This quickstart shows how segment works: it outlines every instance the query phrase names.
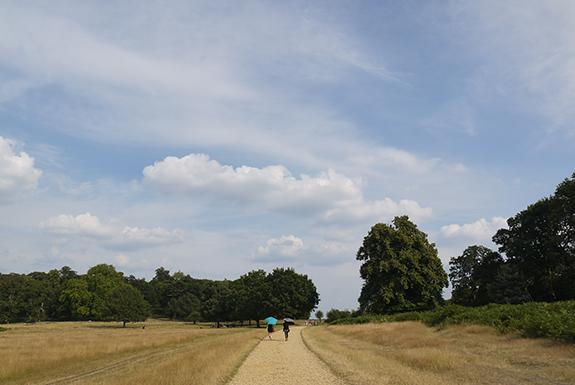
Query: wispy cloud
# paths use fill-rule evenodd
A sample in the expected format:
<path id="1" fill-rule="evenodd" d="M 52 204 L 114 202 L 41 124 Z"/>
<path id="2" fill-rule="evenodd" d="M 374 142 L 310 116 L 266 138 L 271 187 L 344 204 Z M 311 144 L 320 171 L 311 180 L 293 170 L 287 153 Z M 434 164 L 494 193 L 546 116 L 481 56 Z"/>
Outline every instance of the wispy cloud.
<path id="1" fill-rule="evenodd" d="M 180 242 L 182 241 L 182 232 L 179 230 L 168 230 L 162 227 L 148 228 L 125 226 L 119 226 L 112 224 L 103 224 L 98 217 L 89 213 L 85 213 L 74 216 L 63 214 L 50 218 L 41 224 L 41 227 L 51 234 L 59 236 L 77 238 L 82 238 L 95 241 L 109 248 L 121 250 L 126 249 L 136 249 L 152 247 Z"/>
<path id="2" fill-rule="evenodd" d="M 457 15 L 452 25 L 458 33 L 453 33 L 479 61 L 475 83 L 489 83 L 489 98 L 500 98 L 504 96 L 508 102 L 518 105 L 551 120 L 552 124 L 545 126 L 546 132 L 559 131 L 575 138 L 575 131 L 572 124 L 575 112 L 575 43 L 572 37 L 575 35 L 575 3 L 568 1 L 511 1 L 503 3 L 498 1 L 464 2 L 451 2 L 452 15 Z"/>

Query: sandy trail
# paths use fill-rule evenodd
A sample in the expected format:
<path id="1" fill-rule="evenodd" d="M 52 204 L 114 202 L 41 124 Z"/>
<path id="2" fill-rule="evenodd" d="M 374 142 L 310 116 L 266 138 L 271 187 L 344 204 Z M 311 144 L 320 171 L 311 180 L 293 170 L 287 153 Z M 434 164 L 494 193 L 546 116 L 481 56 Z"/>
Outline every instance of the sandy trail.
<path id="1" fill-rule="evenodd" d="M 280 329 L 273 334 L 273 340 L 264 339 L 250 354 L 228 385 L 299 385 L 303 384 L 326 385 L 344 385 L 343 381 L 336 377 L 325 364 L 321 361 L 304 345 L 301 334 L 303 327 L 292 327 L 288 343 L 284 341 L 283 333 Z"/>

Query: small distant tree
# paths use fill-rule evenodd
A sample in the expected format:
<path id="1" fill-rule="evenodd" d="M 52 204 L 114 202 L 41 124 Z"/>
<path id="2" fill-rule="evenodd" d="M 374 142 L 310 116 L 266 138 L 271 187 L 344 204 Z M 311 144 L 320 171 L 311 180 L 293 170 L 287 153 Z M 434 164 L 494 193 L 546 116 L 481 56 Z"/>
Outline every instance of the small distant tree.
<path id="1" fill-rule="evenodd" d="M 450 260 L 450 271 L 449 276 L 453 286 L 452 299 L 454 303 L 469 306 L 476 306 L 483 305 L 495 301 L 490 297 L 488 287 L 499 273 L 500 268 L 504 265 L 504 260 L 499 253 L 495 252 L 484 246 L 475 245 L 469 247 L 459 256 L 455 257 Z"/>
<path id="2" fill-rule="evenodd" d="M 150 309 L 149 305 L 139 291 L 133 287 L 127 284 L 123 284 L 110 291 L 107 300 L 107 314 L 106 318 L 110 320 L 123 322 L 123 327 L 125 327 L 127 322 L 138 322 L 146 320 L 150 313 Z"/>
<path id="3" fill-rule="evenodd" d="M 316 318 L 319 320 L 320 324 L 324 315 L 322 311 L 320 310 L 319 310 L 315 312 L 315 314 Z"/>
<path id="4" fill-rule="evenodd" d="M 327 313 L 326 316 L 327 317 L 326 322 L 331 323 L 339 319 L 351 317 L 353 313 L 349 310 L 330 309 Z"/>

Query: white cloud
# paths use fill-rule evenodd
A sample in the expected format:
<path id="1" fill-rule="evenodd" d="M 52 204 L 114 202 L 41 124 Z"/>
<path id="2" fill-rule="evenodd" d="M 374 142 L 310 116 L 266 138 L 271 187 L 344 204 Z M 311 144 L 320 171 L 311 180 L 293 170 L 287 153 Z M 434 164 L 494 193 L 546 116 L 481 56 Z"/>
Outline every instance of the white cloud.
<path id="1" fill-rule="evenodd" d="M 20 101 L 40 119 L 69 134 L 106 142 L 161 144 L 173 146 L 218 146 L 273 157 L 281 162 L 289 161 L 324 169 L 368 153 L 379 153 L 377 159 L 398 167 L 418 168 L 424 161 L 402 150 L 372 144 L 358 135 L 359 129 L 337 110 L 320 101 L 314 102 L 304 88 L 317 82 L 346 83 L 358 70 L 378 80 L 395 82 L 396 76 L 374 57 L 372 47 L 367 46 L 342 24 L 329 19 L 323 10 L 266 2 L 234 7 L 234 12 L 225 12 L 201 3 L 176 1 L 167 6 L 151 4 L 136 9 L 125 5 L 103 6 L 98 2 L 87 2 L 80 8 L 70 1 L 48 7 L 9 2 L 0 16 L 0 65 L 8 69 L 6 81 L 0 82 L 0 100 Z M 47 87 L 56 91 L 57 97 L 43 98 L 41 104 L 25 96 L 33 92 L 40 92 Z M 127 23 L 120 16 L 124 14 L 133 22 Z M 157 19 L 158 12 L 165 16 Z"/>
<path id="2" fill-rule="evenodd" d="M 258 247 L 257 250 L 257 255 L 261 257 L 265 257 L 266 260 L 274 260 L 278 258 L 292 258 L 298 256 L 304 248 L 304 243 L 302 239 L 292 235 L 282 235 L 281 237 L 268 239 L 265 244 Z"/>
<path id="3" fill-rule="evenodd" d="M 122 227 L 111 224 L 103 224 L 98 217 L 88 213 L 73 216 L 63 214 L 50 218 L 41 224 L 41 227 L 51 234 L 72 237 L 80 237 L 97 241 L 106 247 L 116 249 L 134 249 L 150 247 L 180 242 L 182 239 L 182 234 L 180 230 L 168 230 L 162 227 L 148 228 L 143 228 L 126 226 Z"/>
<path id="4" fill-rule="evenodd" d="M 390 198 L 385 198 L 382 200 L 368 201 L 360 200 L 348 202 L 344 202 L 329 210 L 325 214 L 323 218 L 326 221 L 370 221 L 387 221 L 395 216 L 402 215 L 408 215 L 413 221 L 420 221 L 432 217 L 432 209 L 420 206 L 418 202 L 411 200 L 401 200 L 397 202 Z"/>
<path id="5" fill-rule="evenodd" d="M 38 180 L 43 173 L 34 167 L 34 159 L 24 152 L 15 152 L 16 143 L 0 136 L 0 198 L 10 199 L 19 194 L 37 189 Z"/>
<path id="6" fill-rule="evenodd" d="M 339 241 L 331 241 L 323 239 L 313 239 L 307 244 L 299 237 L 292 235 L 283 235 L 277 238 L 270 238 L 264 244 L 257 247 L 255 254 L 254 262 L 263 263 L 286 263 L 297 266 L 334 266 L 350 260 L 354 260 L 357 245 Z"/>
<path id="7" fill-rule="evenodd" d="M 429 218 L 433 209 L 421 207 L 418 202 L 407 200 L 396 202 L 390 198 L 372 201 L 364 199 L 359 183 L 332 170 L 321 173 L 316 177 L 302 175 L 298 178 L 293 176 L 285 166 L 277 165 L 260 168 L 244 166 L 235 168 L 227 165 L 223 165 L 203 154 L 192 154 L 179 158 L 170 156 L 147 167 L 143 170 L 145 182 L 165 190 L 189 195 L 200 194 L 268 209 L 308 215 L 321 214 L 321 219 L 326 222 L 341 221 L 386 220 L 396 215 L 406 214 L 417 220 Z"/>
<path id="8" fill-rule="evenodd" d="M 114 257 L 116 263 L 120 266 L 126 266 L 129 264 L 130 260 L 129 256 L 128 256 L 124 254 L 119 254 Z"/>
<path id="9" fill-rule="evenodd" d="M 487 241 L 491 239 L 498 229 L 507 228 L 507 223 L 505 218 L 501 217 L 494 217 L 489 221 L 483 218 L 471 223 L 461 225 L 457 224 L 451 224 L 441 227 L 441 232 L 445 238 L 463 237 Z"/>
<path id="10" fill-rule="evenodd" d="M 191 154 L 181 158 L 169 157 L 145 168 L 143 172 L 145 182 L 168 191 L 179 192 L 185 194 L 194 194 L 201 193 L 243 203 L 248 203 L 276 210 L 309 210 L 316 211 L 330 206 L 335 202 L 355 199 L 361 195 L 358 185 L 350 179 L 331 170 L 314 177 L 302 175 L 298 178 L 293 176 L 285 166 L 276 165 L 259 168 L 244 166 L 235 168 L 227 165 L 223 165 L 203 154 Z"/>

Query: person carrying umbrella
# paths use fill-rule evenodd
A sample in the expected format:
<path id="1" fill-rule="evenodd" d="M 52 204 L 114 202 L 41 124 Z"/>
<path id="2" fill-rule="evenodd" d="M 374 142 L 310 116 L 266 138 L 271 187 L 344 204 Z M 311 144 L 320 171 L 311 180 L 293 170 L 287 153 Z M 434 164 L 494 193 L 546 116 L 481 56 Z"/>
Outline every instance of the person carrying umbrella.
<path id="1" fill-rule="evenodd" d="M 288 339 L 290 330 L 289 325 L 295 323 L 293 319 L 289 318 L 285 318 L 284 320 L 283 327 L 283 331 L 285 336 L 285 340 L 287 343 Z"/>
<path id="2" fill-rule="evenodd" d="M 277 324 L 278 320 L 275 318 L 271 316 L 269 317 L 268 317 L 264 320 L 267 324 L 268 337 L 271 341 L 272 339 L 272 334 L 274 331 L 274 325 Z"/>

